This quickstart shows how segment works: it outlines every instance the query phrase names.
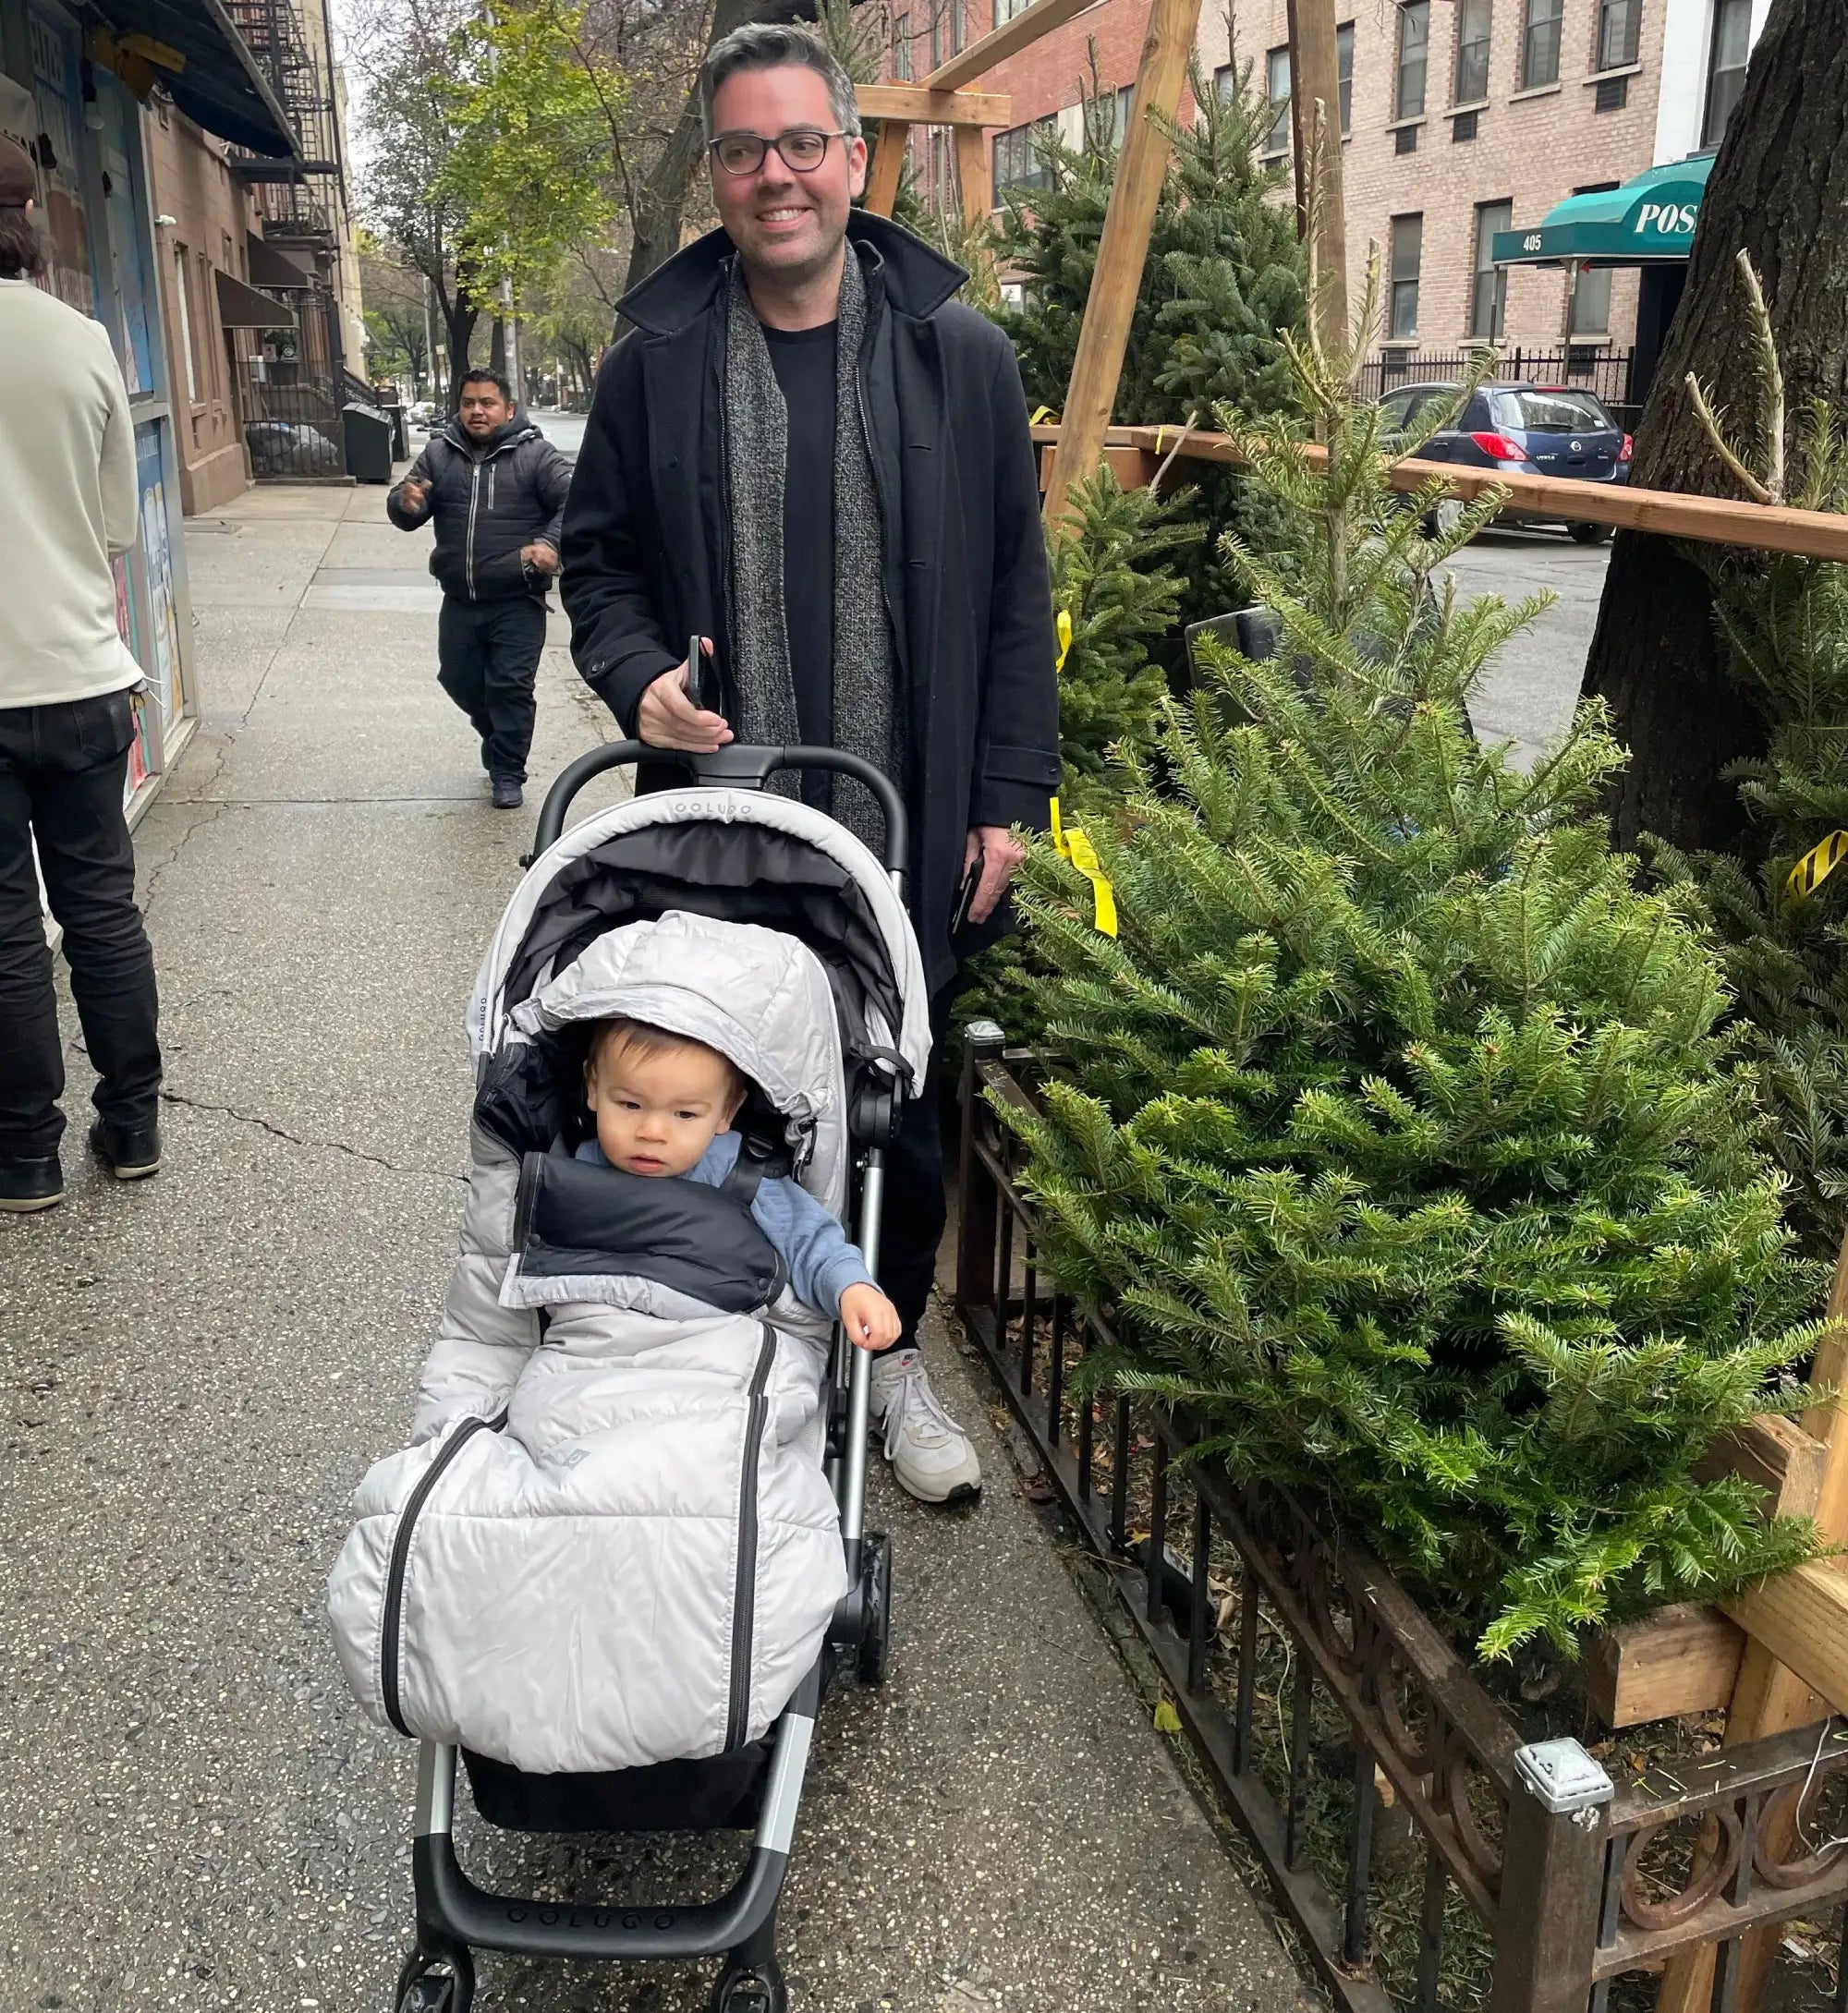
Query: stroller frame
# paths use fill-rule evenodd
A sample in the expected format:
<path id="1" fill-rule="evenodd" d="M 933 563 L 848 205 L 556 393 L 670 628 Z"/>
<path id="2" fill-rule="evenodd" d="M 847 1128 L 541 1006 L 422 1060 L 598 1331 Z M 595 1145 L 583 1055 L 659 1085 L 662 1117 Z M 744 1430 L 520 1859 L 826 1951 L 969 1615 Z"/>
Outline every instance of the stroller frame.
<path id="1" fill-rule="evenodd" d="M 776 1913 L 787 1868 L 813 1730 L 831 1658 L 852 1657 L 862 1681 L 879 1683 L 886 1672 L 892 1556 L 885 1537 L 864 1531 L 871 1364 L 837 1328 L 832 1365 L 827 1471 L 839 1508 L 849 1591 L 836 1608 L 820 1659 L 805 1677 L 777 1721 L 751 1850 L 739 1879 L 719 1898 L 686 1906 L 556 1903 L 490 1893 L 473 1883 L 461 1867 L 453 1838 L 458 1749 L 431 1740 L 419 1742 L 412 1860 L 417 1942 L 398 1975 L 395 2013 L 468 2013 L 474 1995 L 473 1948 L 535 1957 L 616 1961 L 728 1959 L 711 1998 L 711 2013 L 785 2013 L 787 1998 L 775 1947 Z M 731 746 L 699 755 L 625 740 L 592 750 L 569 764 L 551 785 L 540 814 L 529 867 L 563 837 L 567 808 L 587 782 L 611 770 L 646 760 L 678 762 L 701 784 L 761 790 L 779 770 L 826 770 L 859 780 L 880 804 L 885 825 L 884 866 L 895 891 L 903 896 L 908 854 L 907 815 L 898 791 L 882 772 L 860 758 L 826 746 Z M 886 1146 L 895 1128 L 906 1088 L 894 1069 L 878 1089 L 860 1093 L 849 1112 L 851 1134 L 864 1148 L 857 1241 L 877 1276 Z"/>

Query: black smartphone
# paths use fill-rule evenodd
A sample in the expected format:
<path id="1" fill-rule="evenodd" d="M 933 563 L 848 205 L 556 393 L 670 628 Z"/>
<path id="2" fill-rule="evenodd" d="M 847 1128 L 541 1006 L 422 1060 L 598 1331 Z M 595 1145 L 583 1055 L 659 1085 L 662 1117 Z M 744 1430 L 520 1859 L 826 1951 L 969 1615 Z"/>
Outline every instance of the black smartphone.
<path id="1" fill-rule="evenodd" d="M 691 704 L 699 710 L 719 711 L 712 664 L 703 647 L 703 637 L 697 633 L 690 638 L 687 661 L 688 667 L 687 695 Z"/>
<path id="2" fill-rule="evenodd" d="M 979 848 L 960 887 L 950 927 L 950 933 L 953 938 L 963 928 L 968 917 L 968 913 L 982 877 L 985 862 L 985 851 Z"/>

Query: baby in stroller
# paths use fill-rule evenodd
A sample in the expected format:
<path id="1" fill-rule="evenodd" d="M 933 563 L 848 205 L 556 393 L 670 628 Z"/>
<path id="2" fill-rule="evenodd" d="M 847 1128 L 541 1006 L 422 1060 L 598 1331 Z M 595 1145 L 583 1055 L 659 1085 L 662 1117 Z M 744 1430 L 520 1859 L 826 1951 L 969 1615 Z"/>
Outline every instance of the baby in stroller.
<path id="1" fill-rule="evenodd" d="M 418 1939 L 397 1983 L 397 2013 L 468 2013 L 474 1948 L 626 1961 L 723 1957 L 711 2004 L 724 2013 L 782 2013 L 774 1914 L 794 1837 L 811 1731 L 830 1674 L 844 1666 L 878 1683 L 886 1669 L 892 1550 L 863 1524 L 871 1354 L 899 1324 L 874 1283 L 885 1149 L 907 1084 L 921 1081 L 931 1044 L 922 962 L 896 886 L 906 854 L 903 807 L 883 776 L 832 750 L 749 750 L 749 774 L 618 803 L 563 832 L 564 806 L 590 776 L 644 753 L 618 743 L 574 763 L 546 800 L 536 857 L 489 944 L 468 1014 L 477 1073 L 459 1253 L 419 1388 L 409 1445 L 369 1471 L 327 1592 L 335 1645 L 352 1691 L 374 1719 L 420 1741 L 412 1862 Z M 731 1890 L 714 1900 L 561 1908 L 475 1886 L 453 1842 L 458 1760 L 488 1823 L 520 1831 L 752 1830 L 751 1854 Z M 862 770 L 889 819 L 885 863 L 821 812 L 760 787 L 776 764 Z"/>
<path id="2" fill-rule="evenodd" d="M 615 1018 L 592 1027 L 585 1068 L 586 1103 L 595 1122 L 595 1135 L 578 1146 L 576 1158 L 649 1178 L 683 1177 L 717 1189 L 737 1182 L 744 1141 L 732 1127 L 753 1089 L 733 1061 L 711 1047 L 632 1019 Z M 861 1254 L 835 1218 L 787 1175 L 760 1177 L 748 1198 L 752 1217 L 776 1251 L 796 1296 L 815 1313 L 838 1315 L 849 1340 L 876 1352 L 896 1341 L 902 1326 L 895 1305 L 879 1290 Z"/>

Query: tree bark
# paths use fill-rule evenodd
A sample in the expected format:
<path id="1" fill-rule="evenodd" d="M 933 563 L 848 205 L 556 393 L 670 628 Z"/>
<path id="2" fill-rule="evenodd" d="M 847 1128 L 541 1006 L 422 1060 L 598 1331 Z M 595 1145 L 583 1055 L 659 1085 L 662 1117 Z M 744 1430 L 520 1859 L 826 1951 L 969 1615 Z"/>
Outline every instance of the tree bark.
<path id="1" fill-rule="evenodd" d="M 1848 381 L 1848 42 L 1839 0 L 1776 0 L 1709 177 L 1692 249 L 1688 279 L 1636 436 L 1632 482 L 1649 488 L 1735 497 L 1739 491 L 1712 452 L 1684 386 L 1690 370 L 1731 417 L 1731 432 L 1748 438 L 1756 405 L 1755 350 L 1735 259 L 1745 249 L 1762 282 L 1785 374 L 1790 418 L 1800 423 L 1805 402 L 1821 394 L 1840 398 Z M 1745 823 L 1734 786 L 1720 773 L 1732 760 L 1764 752 L 1765 724 L 1727 673 L 1706 576 L 1672 541 L 1648 534 L 1618 533 L 1582 689 L 1609 702 L 1616 734 L 1633 755 L 1612 807 L 1615 836 L 1626 847 L 1647 831 L 1684 848 L 1726 849 Z"/>
<path id="2" fill-rule="evenodd" d="M 459 292 L 442 301 L 448 351 L 446 399 L 447 408 L 453 413 L 457 406 L 462 377 L 471 362 L 470 351 L 479 312 Z"/>

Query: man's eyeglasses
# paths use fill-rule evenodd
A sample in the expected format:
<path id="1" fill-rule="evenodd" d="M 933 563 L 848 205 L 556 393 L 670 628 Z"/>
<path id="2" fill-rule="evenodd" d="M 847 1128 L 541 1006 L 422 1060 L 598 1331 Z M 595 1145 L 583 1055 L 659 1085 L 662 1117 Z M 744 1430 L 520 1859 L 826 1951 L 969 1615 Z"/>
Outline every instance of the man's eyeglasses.
<path id="1" fill-rule="evenodd" d="M 825 159 L 830 139 L 854 138 L 845 132 L 830 132 L 796 127 L 770 139 L 753 133 L 723 133 L 710 142 L 710 150 L 723 170 L 737 177 L 760 172 L 770 150 L 773 149 L 790 170 L 806 175 L 817 170 Z"/>

